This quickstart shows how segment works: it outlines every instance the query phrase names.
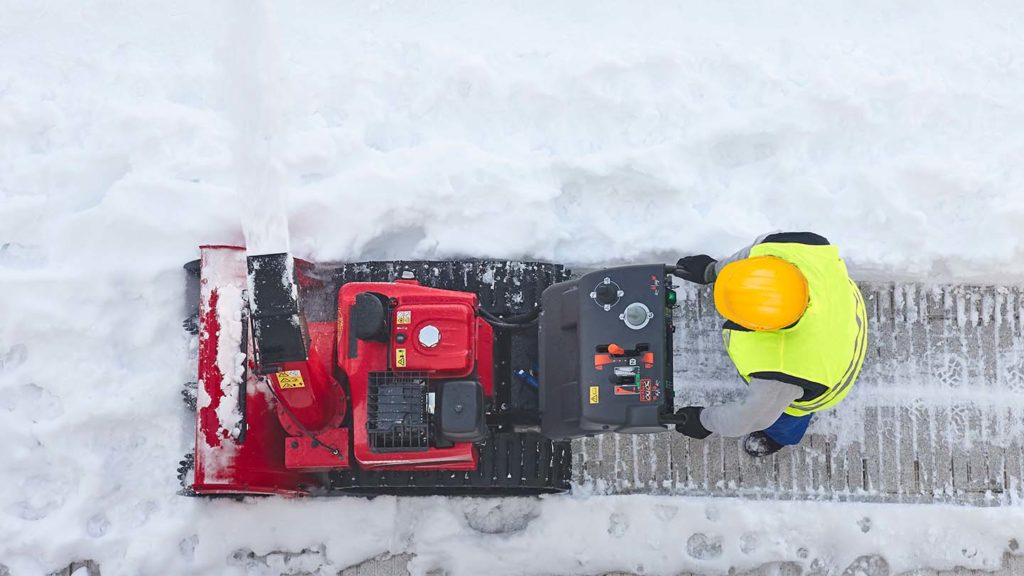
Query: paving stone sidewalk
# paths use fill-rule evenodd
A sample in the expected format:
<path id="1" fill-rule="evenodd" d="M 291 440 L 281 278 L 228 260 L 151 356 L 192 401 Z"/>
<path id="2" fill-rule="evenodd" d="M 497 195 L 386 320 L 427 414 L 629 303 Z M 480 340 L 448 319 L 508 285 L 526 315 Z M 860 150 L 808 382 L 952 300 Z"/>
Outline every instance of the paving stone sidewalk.
<path id="1" fill-rule="evenodd" d="M 670 433 L 643 436 L 607 435 L 574 442 L 574 480 L 601 493 L 683 494 L 778 499 L 816 499 L 846 501 L 931 502 L 996 505 L 1018 502 L 1024 494 L 1024 335 L 1024 290 L 1020 287 L 990 286 L 934 286 L 892 283 L 861 283 L 869 318 L 869 350 L 857 386 L 840 406 L 817 416 L 802 444 L 765 459 L 752 459 L 742 452 L 738 440 L 713 436 L 701 442 Z M 743 385 L 725 353 L 710 289 L 680 288 L 675 356 L 677 405 L 720 403 L 743 392 Z"/>

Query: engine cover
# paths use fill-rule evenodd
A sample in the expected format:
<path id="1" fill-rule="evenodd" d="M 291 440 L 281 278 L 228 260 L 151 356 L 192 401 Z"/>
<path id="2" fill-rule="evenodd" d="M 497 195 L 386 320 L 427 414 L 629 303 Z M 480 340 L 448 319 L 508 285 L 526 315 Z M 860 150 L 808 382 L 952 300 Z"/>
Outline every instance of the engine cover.
<path id="1" fill-rule="evenodd" d="M 416 304 L 401 304 L 394 309 L 396 323 L 394 327 L 395 350 L 405 350 L 404 357 L 396 355 L 394 369 L 428 370 L 443 374 L 464 375 L 472 371 L 474 359 L 475 312 L 472 307 L 460 303 Z"/>
<path id="2" fill-rule="evenodd" d="M 428 413 L 427 397 L 448 381 L 474 382 L 482 396 L 474 402 L 462 401 L 462 411 L 473 410 L 473 421 L 483 420 L 484 398 L 493 398 L 493 333 L 490 326 L 476 314 L 478 302 L 476 294 L 425 287 L 415 281 L 404 279 L 385 283 L 347 283 L 338 292 L 338 365 L 347 376 L 352 404 L 352 434 L 353 454 L 361 469 L 416 470 L 474 470 L 479 454 L 473 442 L 483 438 L 471 422 L 452 421 L 451 434 L 445 434 L 445 428 L 431 421 L 438 417 Z"/>
<path id="3" fill-rule="evenodd" d="M 436 410 L 437 434 L 439 438 L 451 442 L 476 442 L 485 439 L 487 431 L 484 416 L 484 401 L 483 390 L 478 382 L 469 380 L 454 380 L 440 383 L 437 389 L 437 406 Z"/>

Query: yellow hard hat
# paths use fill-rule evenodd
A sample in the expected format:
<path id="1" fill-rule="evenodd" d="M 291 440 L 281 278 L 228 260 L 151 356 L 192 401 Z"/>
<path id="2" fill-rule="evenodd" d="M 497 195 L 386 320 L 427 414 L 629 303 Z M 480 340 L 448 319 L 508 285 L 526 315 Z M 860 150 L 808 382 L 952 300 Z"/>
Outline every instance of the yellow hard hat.
<path id="1" fill-rule="evenodd" d="M 758 256 L 735 261 L 725 266 L 718 275 L 714 290 L 714 297 L 716 308 L 722 316 L 746 328 L 757 331 L 773 331 L 792 325 L 800 319 L 807 307 L 809 296 L 807 280 L 801 271 L 790 262 L 773 256 Z"/>

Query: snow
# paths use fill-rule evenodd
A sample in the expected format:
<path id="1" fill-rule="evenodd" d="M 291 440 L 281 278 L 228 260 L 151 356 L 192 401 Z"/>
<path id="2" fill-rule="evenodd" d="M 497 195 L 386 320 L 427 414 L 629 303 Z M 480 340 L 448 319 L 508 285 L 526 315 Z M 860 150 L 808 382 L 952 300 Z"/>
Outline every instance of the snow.
<path id="1" fill-rule="evenodd" d="M 216 334 L 201 334 L 200 338 L 217 342 L 215 365 L 220 377 L 219 388 L 223 396 L 216 399 L 215 413 L 218 421 L 217 439 L 237 438 L 241 427 L 242 415 L 239 409 L 239 396 L 242 386 L 245 356 L 241 351 L 243 334 L 242 311 L 245 303 L 241 287 L 245 281 L 241 274 L 246 269 L 241 251 L 207 251 L 203 258 L 209 262 L 200 289 L 200 314 L 205 315 L 209 305 L 215 302 L 214 312 L 218 329 Z M 234 454 L 234 444 L 218 442 L 216 446 L 211 445 L 208 438 L 203 437 L 199 446 L 204 473 L 213 482 L 221 479 L 220 474 Z M 215 403 L 207 391 L 206 384 L 200 377 L 197 388 L 197 408 L 205 408 Z M 211 301 L 215 286 L 217 298 Z M 190 360 L 198 362 L 197 358 L 190 355 Z M 238 272 L 233 277 L 228 271 Z"/>
<path id="2" fill-rule="evenodd" d="M 839 244 L 855 276 L 1001 282 L 1024 279 L 1024 36 L 1024 10 L 1012 0 L 971 3 L 911 1 L 727 3 L 515 0 L 507 3 L 373 1 L 362 3 L 173 2 L 40 0 L 5 5 L 0 27 L 0 432 L 4 438 L 0 483 L 0 563 L 16 574 L 45 574 L 78 559 L 95 559 L 105 574 L 259 573 L 234 552 L 316 549 L 334 571 L 377 554 L 411 552 L 416 574 L 440 567 L 452 574 L 728 571 L 776 561 L 844 567 L 861 555 L 881 554 L 893 570 L 962 566 L 991 569 L 1024 530 L 1021 508 L 802 503 L 645 497 L 561 497 L 522 500 L 394 499 L 195 501 L 176 496 L 174 467 L 192 441 L 192 424 L 178 397 L 182 383 L 194 377 L 182 317 L 182 263 L 195 258 L 200 243 L 248 243 L 253 253 L 284 252 L 319 260 L 454 256 L 531 257 L 578 264 L 670 260 L 689 253 L 727 254 L 768 229 L 814 229 Z"/>
<path id="3" fill-rule="evenodd" d="M 643 574 L 726 573 L 731 566 L 740 571 L 775 561 L 846 566 L 883 548 L 893 552 L 885 557 L 894 574 L 926 564 L 943 570 L 961 566 L 992 570 L 998 568 L 1010 539 L 1019 536 L 1022 510 L 991 510 L 934 506 L 847 505 L 633 496 L 594 498 L 557 497 L 496 500 L 424 498 L 378 498 L 371 501 L 261 502 L 259 507 L 281 527 L 266 534 L 229 533 L 214 544 L 218 552 L 239 547 L 264 555 L 276 546 L 295 551 L 325 543 L 324 565 L 342 568 L 367 555 L 407 552 L 417 555 L 409 568 L 418 575 L 440 567 L 453 574 L 596 574 L 617 569 Z M 314 532 L 287 529 L 306 522 L 329 524 L 358 514 L 361 529 Z M 221 521 L 245 522 L 251 512 L 240 506 L 216 504 Z M 905 516 L 910 511 L 922 528 L 909 530 Z M 211 522 L 206 518 L 200 521 L 200 531 Z M 202 540 L 195 554 L 204 553 Z"/>

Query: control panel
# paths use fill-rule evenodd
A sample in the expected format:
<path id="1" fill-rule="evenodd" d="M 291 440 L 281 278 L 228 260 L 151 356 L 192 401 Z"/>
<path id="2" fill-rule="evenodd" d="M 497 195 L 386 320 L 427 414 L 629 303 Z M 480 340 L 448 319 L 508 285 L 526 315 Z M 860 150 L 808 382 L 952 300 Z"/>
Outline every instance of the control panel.
<path id="1" fill-rule="evenodd" d="M 576 280 L 554 285 L 544 292 L 540 340 L 541 348 L 542 432 L 554 438 L 572 437 L 609 431 L 624 432 L 652 432 L 665 430 L 658 418 L 672 409 L 672 326 L 671 307 L 676 300 L 666 266 L 658 264 L 619 267 L 592 272 Z"/>

